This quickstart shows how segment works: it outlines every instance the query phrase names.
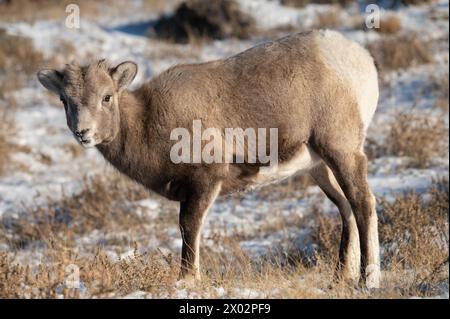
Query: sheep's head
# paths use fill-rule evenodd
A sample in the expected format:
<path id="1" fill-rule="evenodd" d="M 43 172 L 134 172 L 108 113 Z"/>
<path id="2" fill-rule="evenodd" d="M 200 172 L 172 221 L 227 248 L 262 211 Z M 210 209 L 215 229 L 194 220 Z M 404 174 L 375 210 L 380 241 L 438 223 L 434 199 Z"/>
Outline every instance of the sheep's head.
<path id="1" fill-rule="evenodd" d="M 119 131 L 120 123 L 119 99 L 122 92 L 133 80 L 137 72 L 137 65 L 132 62 L 124 62 L 114 67 L 110 68 L 103 59 L 95 63 L 84 66 L 70 64 L 63 70 L 44 69 L 38 72 L 38 79 L 43 86 L 59 96 L 65 108 L 68 127 L 73 133 L 77 141 L 84 147 L 88 148 L 99 144 L 112 142 Z"/>

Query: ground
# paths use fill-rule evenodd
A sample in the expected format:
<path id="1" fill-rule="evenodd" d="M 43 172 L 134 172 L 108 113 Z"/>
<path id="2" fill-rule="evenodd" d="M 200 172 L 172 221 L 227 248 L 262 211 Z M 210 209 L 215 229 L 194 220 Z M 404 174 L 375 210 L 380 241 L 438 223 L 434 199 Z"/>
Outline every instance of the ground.
<path id="1" fill-rule="evenodd" d="M 275 0 L 239 0 L 240 8 L 255 19 L 257 27 L 250 38 L 213 40 L 189 38 L 188 43 L 178 44 L 148 36 L 148 27 L 162 12 L 171 13 L 178 2 L 132 1 L 125 6 L 121 2 L 103 1 L 94 8 L 80 0 L 81 29 L 65 28 L 65 6 L 48 1 L 48 10 L 33 15 L 32 1 L 20 1 L 22 9 L 3 10 L 0 29 L 0 297 L 102 298 L 107 297 L 151 298 L 175 297 L 272 298 L 373 298 L 448 297 L 448 171 L 448 82 L 449 50 L 448 1 L 418 1 L 418 5 L 399 5 L 381 11 L 381 28 L 375 31 L 364 28 L 364 7 L 355 1 L 346 6 L 308 3 L 300 7 L 284 5 Z M 104 57 L 115 63 L 131 59 L 140 66 L 133 88 L 174 64 L 212 60 L 232 55 L 263 41 L 310 28 L 334 28 L 367 47 L 375 57 L 380 73 L 380 102 L 367 136 L 366 149 L 370 159 L 369 182 L 377 198 L 382 258 L 382 288 L 374 291 L 333 282 L 332 278 L 338 250 L 340 222 L 336 208 L 307 177 L 295 176 L 277 185 L 271 185 L 250 193 L 230 196 L 216 201 L 207 218 L 202 237 L 202 281 L 193 285 L 177 280 L 181 239 L 178 228 L 178 205 L 149 192 L 119 174 L 94 150 L 83 150 L 75 141 L 67 128 L 63 109 L 58 99 L 45 92 L 35 77 L 36 70 L 43 66 L 60 67 L 71 61 L 85 62 Z"/>

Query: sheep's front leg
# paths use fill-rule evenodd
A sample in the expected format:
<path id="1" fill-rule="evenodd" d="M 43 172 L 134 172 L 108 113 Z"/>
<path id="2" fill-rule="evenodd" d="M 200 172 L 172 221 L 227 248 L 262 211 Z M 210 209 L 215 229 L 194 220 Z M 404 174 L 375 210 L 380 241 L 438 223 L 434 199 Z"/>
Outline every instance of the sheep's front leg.
<path id="1" fill-rule="evenodd" d="M 194 279 L 200 279 L 200 264 L 199 249 L 202 225 L 209 209 L 220 192 L 221 186 L 220 182 L 219 183 L 193 187 L 189 192 L 186 201 L 181 202 L 180 207 L 180 218 L 179 223 L 183 242 L 182 245 L 182 253 L 180 278 L 189 280 Z"/>

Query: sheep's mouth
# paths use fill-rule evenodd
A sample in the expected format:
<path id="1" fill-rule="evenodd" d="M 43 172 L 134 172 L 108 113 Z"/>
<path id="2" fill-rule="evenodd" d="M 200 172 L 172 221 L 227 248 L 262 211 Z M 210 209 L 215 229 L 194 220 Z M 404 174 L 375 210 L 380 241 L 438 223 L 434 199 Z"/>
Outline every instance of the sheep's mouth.
<path id="1" fill-rule="evenodd" d="M 98 143 L 96 143 L 94 138 L 91 137 L 87 138 L 80 137 L 76 137 L 76 139 L 81 146 L 85 148 L 89 148 L 93 147 Z"/>
<path id="2" fill-rule="evenodd" d="M 80 145 L 84 147 L 85 148 L 89 148 L 93 147 L 98 143 L 96 143 L 91 139 L 83 139 L 79 140 Z"/>

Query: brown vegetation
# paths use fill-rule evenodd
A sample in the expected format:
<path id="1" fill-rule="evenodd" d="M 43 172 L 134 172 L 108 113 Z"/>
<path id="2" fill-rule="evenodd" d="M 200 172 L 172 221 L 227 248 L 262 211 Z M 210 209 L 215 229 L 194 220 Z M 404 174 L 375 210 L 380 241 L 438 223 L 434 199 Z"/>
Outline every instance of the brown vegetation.
<path id="1" fill-rule="evenodd" d="M 335 284 L 334 289 L 329 289 L 337 253 L 340 229 L 338 216 L 324 215 L 319 206 L 313 208 L 315 220 L 311 230 L 311 237 L 315 245 L 313 254 L 314 263 L 306 262 L 295 251 L 292 241 L 261 259 L 251 257 L 241 249 L 239 232 L 213 236 L 202 251 L 204 279 L 194 286 L 176 283 L 179 269 L 178 256 L 160 250 L 142 251 L 139 241 L 129 237 L 119 244 L 128 247 L 134 252 L 128 257 L 113 259 L 101 246 L 80 248 L 76 234 L 88 233 L 98 227 L 101 232 L 110 233 L 125 227 L 134 229 L 133 233 L 147 233 L 148 229 L 140 229 L 138 225 L 149 222 L 140 220 L 124 206 L 120 205 L 124 198 L 137 199 L 144 195 L 139 188 L 126 181 L 116 180 L 107 187 L 103 187 L 94 180 L 90 180 L 80 194 L 49 205 L 47 212 L 42 206 L 29 218 L 23 217 L 11 222 L 12 228 L 7 231 L 16 238 L 15 244 L 8 240 L 17 255 L 32 239 L 46 246 L 39 265 L 16 262 L 12 254 L 0 253 L 0 297 L 55 298 L 61 295 L 68 298 L 122 296 L 138 290 L 144 291 L 154 298 L 181 297 L 176 293 L 182 290 L 191 297 L 219 296 L 218 288 L 223 289 L 227 297 L 247 298 L 256 296 L 264 298 L 304 298 L 343 297 L 364 298 L 368 297 L 391 298 L 401 298 L 411 296 L 427 296 L 438 291 L 439 286 L 448 279 L 445 263 L 448 258 L 448 186 L 446 181 L 441 181 L 433 186 L 424 198 L 416 194 L 398 195 L 395 201 L 380 200 L 380 240 L 384 248 L 383 271 L 386 275 L 381 292 L 367 293 L 342 284 Z M 69 288 L 65 284 L 71 264 L 79 267 L 82 289 Z M 175 225 L 176 220 L 157 219 L 153 221 L 159 229 Z M 220 244 L 223 249 L 219 251 L 213 247 Z M 285 228 L 286 224 L 278 224 L 273 231 L 278 227 Z M 1 224 L 9 226 L 4 217 Z M 67 223 L 70 214 L 73 218 Z"/>
<path id="2" fill-rule="evenodd" d="M 387 268 L 394 269 L 398 268 L 412 271 L 414 282 L 418 285 L 414 288 L 420 289 L 424 285 L 438 286 L 448 275 L 449 241 L 449 226 L 448 222 L 449 214 L 449 194 L 448 181 L 442 180 L 428 190 L 426 199 L 417 194 L 412 193 L 403 195 L 398 195 L 393 203 L 382 199 L 381 204 L 382 214 L 380 220 L 382 227 L 380 227 L 380 238 L 385 247 L 384 262 Z M 433 293 L 432 289 L 427 289 L 429 293 Z M 445 268 L 447 268 L 447 273 L 445 276 Z"/>
<path id="3" fill-rule="evenodd" d="M 341 13 L 342 15 L 342 9 L 338 6 L 333 6 L 326 10 L 327 11 L 317 13 L 315 21 L 311 27 L 313 29 L 330 29 L 342 27 L 343 23 Z"/>
<path id="4" fill-rule="evenodd" d="M 410 67 L 433 62 L 433 58 L 431 53 L 428 48 L 428 44 L 422 40 L 416 35 L 401 35 L 395 36 L 384 37 L 377 41 L 368 45 L 368 49 L 374 57 L 377 64 L 381 71 L 386 71 L 400 69 L 405 69 Z"/>
<path id="5" fill-rule="evenodd" d="M 449 189 L 447 180 L 439 180 L 423 195 L 412 193 L 397 195 L 393 202 L 382 198 L 379 201 L 379 218 L 380 244 L 384 249 L 382 263 L 382 268 L 385 273 L 386 280 L 385 285 L 398 290 L 397 292 L 391 291 L 391 297 L 421 296 L 425 297 L 439 292 L 438 287 L 448 281 L 449 239 L 448 209 L 449 205 Z M 337 244 L 340 233 L 338 217 L 318 217 L 313 235 L 318 248 L 317 254 L 323 258 L 329 258 L 337 255 L 338 248 Z M 384 297 L 389 297 L 389 293 L 385 290 Z"/>
<path id="6" fill-rule="evenodd" d="M 10 142 L 10 138 L 13 134 L 15 126 L 13 116 L 14 108 L 8 110 L 11 106 L 6 104 L 6 102 L 4 106 L 1 99 L 0 101 L 0 176 L 5 173 L 10 162 L 10 158 L 13 151 L 13 147 Z"/>
<path id="7" fill-rule="evenodd" d="M 11 93 L 23 87 L 29 81 L 30 77 L 44 62 L 44 58 L 41 52 L 35 50 L 31 40 L 27 38 L 7 34 L 4 29 L 0 29 L 0 68 L 2 71 L 0 75 L 0 175 L 4 174 L 9 164 L 11 155 L 17 150 L 11 140 L 14 135 L 15 126 L 14 121 L 14 113 L 17 106 L 17 100 Z"/>
<path id="8" fill-rule="evenodd" d="M 10 70 L 17 73 L 23 72 L 27 75 L 34 74 L 39 66 L 43 63 L 44 59 L 42 53 L 34 49 L 34 47 L 31 40 L 23 37 L 10 35 L 3 30 L 0 29 L 0 68 L 3 70 Z"/>
<path id="9" fill-rule="evenodd" d="M 179 5 L 174 13 L 168 16 L 161 16 L 151 28 L 156 37 L 180 43 L 185 43 L 194 41 L 216 39 L 221 39 L 233 37 L 242 39 L 250 37 L 255 31 L 255 22 L 253 18 L 241 11 L 237 2 L 233 0 L 215 0 L 211 1 L 193 0 L 187 0 Z"/>
<path id="10" fill-rule="evenodd" d="M 300 8 L 304 7 L 309 4 L 326 4 L 339 5 L 343 7 L 348 5 L 355 1 L 347 0 L 280 0 L 283 5 L 294 7 L 298 7 Z"/>
<path id="11" fill-rule="evenodd" d="M 437 94 L 437 98 L 435 106 L 442 110 L 442 111 L 447 112 L 449 111 L 449 74 L 447 73 L 435 79 L 434 78 L 434 83 Z"/>
<path id="12" fill-rule="evenodd" d="M 401 19 L 396 15 L 391 14 L 384 17 L 380 20 L 380 23 L 379 28 L 375 28 L 374 30 L 380 33 L 385 34 L 394 34 L 398 33 L 401 29 L 402 28 Z"/>
<path id="13" fill-rule="evenodd" d="M 56 0 L 7 0 L 0 2 L 0 18 L 2 21 L 15 22 L 24 21 L 29 22 L 33 22 L 41 19 L 50 20 L 54 19 L 65 20 L 67 16 L 66 10 L 66 6 L 70 4 L 75 4 L 79 6 L 81 12 L 85 17 L 98 15 L 101 11 L 100 5 L 111 2 L 110 0 L 95 1 L 79 0 L 62 0 L 64 1 Z"/>
<path id="14" fill-rule="evenodd" d="M 419 112 L 415 109 L 397 113 L 393 122 L 390 124 L 388 134 L 384 137 L 383 141 L 376 141 L 369 139 L 367 144 L 366 151 L 370 158 L 375 158 L 383 156 L 394 156 L 409 157 L 408 167 L 412 167 L 423 168 L 432 165 L 433 158 L 440 156 L 444 156 L 448 149 L 448 126 L 443 117 L 438 117 L 434 116 L 428 112 Z"/>
<path id="15" fill-rule="evenodd" d="M 116 230 L 126 226 L 128 228 L 139 226 L 140 220 L 136 215 L 124 213 L 125 208 L 120 206 L 128 200 L 133 201 L 147 197 L 148 193 L 141 186 L 120 178 L 113 178 L 107 182 L 100 178 L 84 179 L 84 186 L 82 192 L 73 196 L 64 197 L 60 200 L 50 202 L 44 206 L 38 206 L 32 209 L 27 209 L 19 214 L 18 219 L 8 222 L 9 226 L 0 232 L 0 236 L 13 247 L 22 247 L 35 240 L 45 241 L 51 238 L 67 240 L 75 235 L 84 234 L 94 230 L 101 230 L 105 229 Z"/>

